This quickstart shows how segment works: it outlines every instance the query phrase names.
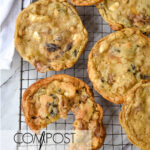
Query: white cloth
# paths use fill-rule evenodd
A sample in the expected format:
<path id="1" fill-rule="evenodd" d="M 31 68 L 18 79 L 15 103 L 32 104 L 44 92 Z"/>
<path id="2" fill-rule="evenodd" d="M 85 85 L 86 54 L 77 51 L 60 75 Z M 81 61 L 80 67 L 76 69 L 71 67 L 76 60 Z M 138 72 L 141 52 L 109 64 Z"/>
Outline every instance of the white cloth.
<path id="1" fill-rule="evenodd" d="M 0 0 L 0 70 L 3 69 L 10 69 L 11 64 L 14 54 L 15 49 L 14 46 L 14 38 L 15 24 L 16 18 L 21 9 L 21 0 Z"/>

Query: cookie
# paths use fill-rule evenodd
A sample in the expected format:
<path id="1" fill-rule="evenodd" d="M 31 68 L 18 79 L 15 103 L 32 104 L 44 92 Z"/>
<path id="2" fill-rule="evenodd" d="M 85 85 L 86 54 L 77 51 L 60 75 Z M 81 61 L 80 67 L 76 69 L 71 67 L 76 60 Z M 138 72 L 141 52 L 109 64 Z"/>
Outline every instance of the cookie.
<path id="1" fill-rule="evenodd" d="M 22 106 L 26 122 L 30 129 L 35 131 L 40 130 L 44 128 L 49 124 L 58 120 L 59 118 L 66 119 L 68 113 L 71 109 L 75 116 L 75 120 L 74 125 L 75 130 L 92 130 L 92 149 L 98 149 L 103 144 L 105 137 L 105 128 L 102 121 L 103 117 L 103 111 L 101 107 L 94 101 L 93 94 L 90 89 L 89 86 L 82 81 L 76 78 L 66 75 L 54 75 L 54 76 L 40 80 L 35 83 L 28 88 L 24 93 L 22 101 Z"/>
<path id="2" fill-rule="evenodd" d="M 101 15 L 104 19 L 110 26 L 113 30 L 119 30 L 123 28 L 134 27 L 136 27 L 143 32 L 148 33 L 150 33 L 150 1 L 148 0 L 106 0 L 101 3 L 97 4 L 97 7 Z"/>
<path id="3" fill-rule="evenodd" d="M 150 81 L 144 81 L 142 82 L 137 84 L 130 92 L 127 96 L 126 98 L 127 104 L 122 107 L 122 111 L 120 113 L 120 121 L 121 125 L 125 131 L 131 143 L 143 150 L 150 150 Z"/>
<path id="4" fill-rule="evenodd" d="M 74 5 L 81 6 L 88 6 L 93 5 L 97 3 L 104 1 L 102 0 L 71 0 L 71 1 Z"/>
<path id="5" fill-rule="evenodd" d="M 89 77 L 93 84 L 96 91 L 100 93 L 104 98 L 112 102 L 117 104 L 121 104 L 125 102 L 123 98 L 133 86 L 139 82 L 139 81 L 149 79 L 150 73 L 150 38 L 149 38 L 141 33 L 140 31 L 135 28 L 127 28 L 120 31 L 115 32 L 105 37 L 97 42 L 91 51 L 89 56 L 88 63 L 88 71 Z"/>
<path id="6" fill-rule="evenodd" d="M 15 37 L 15 44 L 16 48 L 20 54 L 23 58 L 31 63 L 38 71 L 43 73 L 52 70 L 59 71 L 63 69 L 69 68 L 73 66 L 79 58 L 83 51 L 85 47 L 88 40 L 88 34 L 82 23 L 80 18 L 75 8 L 64 0 L 41 0 L 32 4 L 31 4 L 20 13 L 18 17 L 16 22 Z"/>

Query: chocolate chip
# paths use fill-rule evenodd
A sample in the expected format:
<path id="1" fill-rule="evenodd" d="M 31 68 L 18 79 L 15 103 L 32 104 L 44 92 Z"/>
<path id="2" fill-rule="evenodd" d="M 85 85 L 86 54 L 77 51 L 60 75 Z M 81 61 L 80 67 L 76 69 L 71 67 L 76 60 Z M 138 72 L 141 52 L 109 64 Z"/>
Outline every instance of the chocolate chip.
<path id="1" fill-rule="evenodd" d="M 133 73 L 134 77 L 136 74 L 137 73 Z"/>
<path id="2" fill-rule="evenodd" d="M 140 75 L 141 79 L 150 80 L 150 75 Z"/>
<path id="3" fill-rule="evenodd" d="M 132 69 L 135 70 L 136 69 L 135 65 L 131 64 Z"/>
<path id="4" fill-rule="evenodd" d="M 50 106 L 57 107 L 57 104 L 53 101 L 51 104 L 52 105 Z"/>
<path id="5" fill-rule="evenodd" d="M 33 119 L 36 119 L 36 117 L 34 116 L 30 117 Z"/>
<path id="6" fill-rule="evenodd" d="M 76 90 L 76 93 L 79 94 L 80 93 L 79 90 Z"/>
<path id="7" fill-rule="evenodd" d="M 51 106 L 51 103 L 46 104 L 49 106 Z"/>
<path id="8" fill-rule="evenodd" d="M 57 107 L 57 105 L 55 104 L 53 104 L 53 107 Z"/>
<path id="9" fill-rule="evenodd" d="M 71 41 L 67 46 L 65 50 L 65 52 L 71 50 L 73 43 Z"/>
<path id="10" fill-rule="evenodd" d="M 104 84 L 105 81 L 103 77 L 101 78 L 101 82 L 103 82 Z"/>
<path id="11" fill-rule="evenodd" d="M 49 113 L 53 116 L 54 115 L 54 111 L 53 110 Z"/>
<path id="12" fill-rule="evenodd" d="M 62 92 L 61 91 L 61 89 L 58 89 L 58 93 Z"/>
<path id="13" fill-rule="evenodd" d="M 119 49 L 115 49 L 116 52 L 120 53 L 120 50 Z"/>
<path id="14" fill-rule="evenodd" d="M 103 7 L 104 5 L 104 3 L 100 3 L 100 6 Z"/>
<path id="15" fill-rule="evenodd" d="M 61 57 L 60 55 L 56 55 L 55 59 L 57 59 Z"/>
<path id="16" fill-rule="evenodd" d="M 75 57 L 77 57 L 78 51 L 76 50 L 75 49 L 73 53 Z"/>
<path id="17" fill-rule="evenodd" d="M 57 51 L 57 50 L 61 49 L 61 47 L 55 44 L 51 43 L 46 43 L 45 46 L 48 51 L 53 52 Z"/>
<path id="18" fill-rule="evenodd" d="M 50 94 L 50 96 L 54 99 L 58 98 L 53 94 Z"/>
<path id="19" fill-rule="evenodd" d="M 48 68 L 51 70 L 53 70 L 53 67 L 49 64 Z"/>
<path id="20" fill-rule="evenodd" d="M 29 96 L 29 99 L 32 100 L 33 98 L 33 96 Z"/>
<path id="21" fill-rule="evenodd" d="M 58 112 L 57 108 L 53 108 L 51 112 L 50 113 L 51 116 L 53 117 L 57 115 L 58 113 Z"/>
<path id="22" fill-rule="evenodd" d="M 126 71 L 130 72 L 132 70 L 129 69 Z"/>

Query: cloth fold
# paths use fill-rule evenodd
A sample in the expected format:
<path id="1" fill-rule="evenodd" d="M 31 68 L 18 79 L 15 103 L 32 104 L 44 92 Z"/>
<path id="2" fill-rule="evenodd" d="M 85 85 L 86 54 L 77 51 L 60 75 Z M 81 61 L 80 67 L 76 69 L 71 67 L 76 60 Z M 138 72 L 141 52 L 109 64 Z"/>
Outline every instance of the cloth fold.
<path id="1" fill-rule="evenodd" d="M 14 36 L 15 26 L 16 18 L 18 14 L 21 10 L 21 0 L 0 0 L 0 10 L 1 14 L 0 21 L 0 70 L 5 69 L 10 69 L 11 64 L 14 54 L 15 49 L 14 44 Z"/>

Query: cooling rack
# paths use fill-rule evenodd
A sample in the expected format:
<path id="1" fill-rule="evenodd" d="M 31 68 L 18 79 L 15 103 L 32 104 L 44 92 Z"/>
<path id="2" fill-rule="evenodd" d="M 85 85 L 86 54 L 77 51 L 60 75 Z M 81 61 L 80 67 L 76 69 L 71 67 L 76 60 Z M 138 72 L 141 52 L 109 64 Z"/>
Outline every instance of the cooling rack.
<path id="1" fill-rule="evenodd" d="M 19 124 L 19 130 L 24 130 L 28 131 L 29 129 L 26 124 L 24 118 L 23 114 L 21 110 L 21 103 L 22 95 L 26 88 L 27 88 L 33 83 L 40 79 L 56 74 L 67 74 L 79 78 L 88 84 L 93 90 L 96 102 L 100 104 L 103 108 L 104 112 L 104 115 L 103 120 L 106 127 L 107 133 L 107 134 L 103 147 L 99 150 L 139 150 L 131 144 L 130 143 L 125 133 L 121 127 L 119 121 L 119 116 L 118 116 L 121 109 L 121 105 L 115 105 L 105 100 L 96 92 L 94 90 L 90 81 L 89 80 L 87 72 L 87 65 L 88 55 L 95 42 L 101 38 L 111 33 L 112 31 L 105 21 L 102 19 L 97 10 L 95 6 L 90 6 L 88 7 L 76 7 L 77 10 L 85 26 L 89 33 L 89 41 L 85 50 L 80 58 L 73 68 L 58 72 L 53 71 L 43 74 L 42 74 L 38 72 L 27 62 L 22 60 L 21 58 L 20 85 L 20 101 Z M 49 125 L 46 129 L 49 130 L 58 130 L 62 129 L 65 130 L 69 130 L 73 129 L 73 125 L 72 124 L 74 120 L 74 116 L 70 111 L 67 117 L 67 120 L 63 120 L 61 119 L 56 122 Z M 20 150 L 39 150 L 39 145 L 29 145 L 17 144 L 17 149 Z M 22 5 L 21 9 L 23 9 L 36 0 L 22 0 Z M 42 150 L 48 150 L 46 149 L 55 150 L 59 149 L 56 144 L 55 146 L 51 148 L 47 148 L 46 144 L 45 146 L 42 147 Z M 63 150 L 62 148 L 61 146 L 61 150 Z M 65 150 L 65 146 L 64 149 Z"/>

